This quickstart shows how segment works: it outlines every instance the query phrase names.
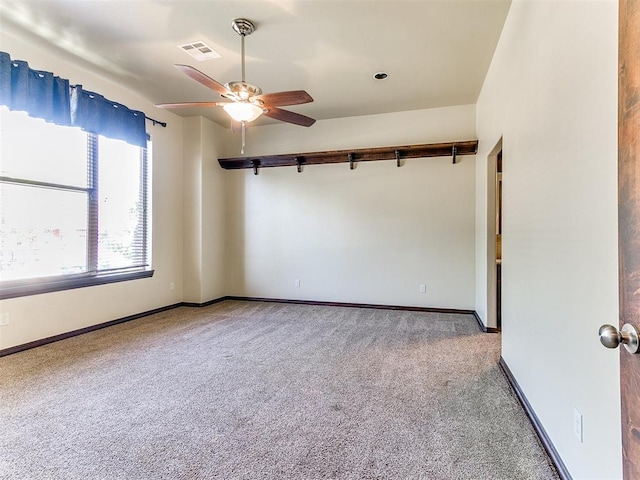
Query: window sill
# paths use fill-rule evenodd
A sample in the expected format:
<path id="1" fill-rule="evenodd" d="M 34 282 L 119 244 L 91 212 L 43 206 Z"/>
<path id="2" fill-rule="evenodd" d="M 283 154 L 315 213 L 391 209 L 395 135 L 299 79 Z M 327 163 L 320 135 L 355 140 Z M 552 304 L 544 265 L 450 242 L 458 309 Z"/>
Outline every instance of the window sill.
<path id="1" fill-rule="evenodd" d="M 7 285 L 0 286 L 0 300 L 60 291 L 126 281 L 152 277 L 155 270 L 140 271 L 89 276 L 78 276 L 63 278 L 29 280 L 22 282 L 7 282 Z"/>

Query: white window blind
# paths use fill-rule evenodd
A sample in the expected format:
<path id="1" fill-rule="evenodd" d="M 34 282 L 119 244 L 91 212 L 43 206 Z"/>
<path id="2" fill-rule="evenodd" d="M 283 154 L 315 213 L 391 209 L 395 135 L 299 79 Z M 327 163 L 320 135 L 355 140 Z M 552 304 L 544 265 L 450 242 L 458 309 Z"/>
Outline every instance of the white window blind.
<path id="1" fill-rule="evenodd" d="M 127 273 L 150 271 L 149 258 L 150 248 L 147 149 L 87 133 L 75 128 L 54 125 L 2 107 L 0 115 L 0 298 L 71 288 L 125 279 Z"/>

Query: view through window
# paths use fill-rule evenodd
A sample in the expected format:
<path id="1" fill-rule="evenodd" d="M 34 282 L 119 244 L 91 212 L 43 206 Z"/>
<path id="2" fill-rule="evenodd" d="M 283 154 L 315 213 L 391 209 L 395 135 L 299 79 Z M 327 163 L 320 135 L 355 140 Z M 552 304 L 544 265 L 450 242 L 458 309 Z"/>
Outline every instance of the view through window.
<path id="1" fill-rule="evenodd" d="M 147 162 L 148 149 L 84 132 L 77 128 L 58 126 L 0 106 L 0 288 L 73 279 L 73 288 L 81 285 L 81 280 L 149 270 L 149 202 L 147 190 L 148 169 Z"/>

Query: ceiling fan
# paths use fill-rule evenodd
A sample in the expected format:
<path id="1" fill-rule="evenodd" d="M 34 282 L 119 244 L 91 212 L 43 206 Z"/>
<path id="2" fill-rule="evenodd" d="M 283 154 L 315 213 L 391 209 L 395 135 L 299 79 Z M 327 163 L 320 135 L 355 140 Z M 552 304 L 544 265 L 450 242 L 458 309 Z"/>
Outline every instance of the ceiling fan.
<path id="1" fill-rule="evenodd" d="M 245 37 L 255 31 L 255 26 L 251 21 L 241 18 L 233 20 L 231 24 L 233 30 L 241 36 L 242 81 L 229 82 L 224 85 L 218 82 L 197 69 L 188 65 L 176 65 L 174 66 L 191 78 L 216 92 L 229 101 L 225 102 L 196 102 L 155 104 L 159 108 L 207 107 L 221 106 L 232 119 L 232 130 L 236 130 L 238 123 L 242 125 L 243 135 L 245 124 L 253 121 L 262 115 L 281 121 L 297 125 L 308 127 L 315 123 L 315 119 L 290 111 L 278 108 L 282 106 L 298 105 L 313 102 L 313 98 L 305 90 L 300 90 L 263 94 L 260 88 L 245 81 Z"/>

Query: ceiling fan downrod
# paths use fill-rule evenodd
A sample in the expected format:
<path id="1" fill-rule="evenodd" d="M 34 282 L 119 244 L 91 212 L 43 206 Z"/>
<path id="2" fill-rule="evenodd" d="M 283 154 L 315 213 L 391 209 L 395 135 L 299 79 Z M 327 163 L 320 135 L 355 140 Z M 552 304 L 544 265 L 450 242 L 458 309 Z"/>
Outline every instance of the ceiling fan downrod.
<path id="1" fill-rule="evenodd" d="M 232 21 L 231 25 L 233 30 L 241 36 L 241 54 L 242 76 L 242 80 L 243 84 L 246 81 L 245 76 L 245 36 L 252 34 L 255 30 L 255 25 L 250 21 L 246 19 L 242 18 L 237 18 Z"/>
<path id="2" fill-rule="evenodd" d="M 237 18 L 232 21 L 231 25 L 233 30 L 240 35 L 241 39 L 241 80 L 242 88 L 246 93 L 249 89 L 253 95 L 262 93 L 259 88 L 246 84 L 245 50 L 245 36 L 252 34 L 255 30 L 255 25 L 249 20 L 242 18 Z M 242 143 L 241 154 L 244 154 L 246 134 L 246 122 L 242 120 L 241 125 Z M 232 82 L 228 85 L 231 85 L 236 82 Z"/>
<path id="3" fill-rule="evenodd" d="M 246 81 L 245 68 L 245 37 L 243 34 L 241 37 L 241 73 L 241 80 L 243 83 Z"/>

